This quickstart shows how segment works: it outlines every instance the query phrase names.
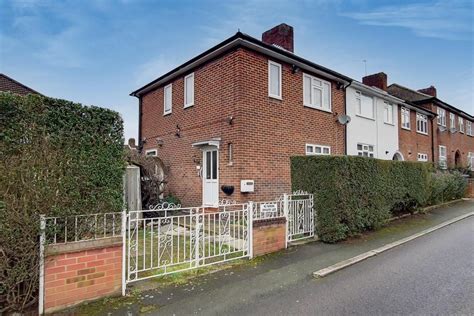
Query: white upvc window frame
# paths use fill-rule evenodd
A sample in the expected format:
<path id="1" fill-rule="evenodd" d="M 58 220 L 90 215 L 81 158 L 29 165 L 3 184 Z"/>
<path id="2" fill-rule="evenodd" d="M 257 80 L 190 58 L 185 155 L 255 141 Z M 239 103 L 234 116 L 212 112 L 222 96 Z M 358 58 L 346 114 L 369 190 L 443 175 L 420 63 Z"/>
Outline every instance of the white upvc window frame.
<path id="1" fill-rule="evenodd" d="M 439 150 L 438 148 L 439 156 L 439 164 L 440 168 L 445 169 L 447 169 L 447 147 L 443 145 L 439 145 Z M 444 155 L 442 155 L 442 151 L 444 151 Z"/>
<path id="2" fill-rule="evenodd" d="M 360 117 L 369 119 L 374 120 L 375 118 L 375 101 L 374 97 L 366 95 L 359 91 L 355 91 L 356 99 L 356 115 Z M 372 108 L 371 113 L 372 111 L 372 116 L 369 116 L 362 113 L 363 101 L 364 97 L 372 100 Z"/>
<path id="3" fill-rule="evenodd" d="M 384 122 L 385 124 L 394 125 L 394 105 L 386 101 L 384 101 Z M 387 118 L 390 118 L 388 121 Z"/>
<path id="4" fill-rule="evenodd" d="M 459 131 L 460 133 L 464 133 L 465 132 L 464 127 L 464 119 L 459 116 L 458 117 Z"/>
<path id="5" fill-rule="evenodd" d="M 275 99 L 282 100 L 282 65 L 271 60 L 268 60 L 268 96 Z M 279 69 L 278 74 L 278 79 L 279 83 L 278 87 L 279 95 L 277 94 L 273 94 L 271 90 L 271 83 L 272 78 L 271 73 L 272 75 L 271 68 L 272 66 L 276 66 Z"/>
<path id="6" fill-rule="evenodd" d="M 362 157 L 375 158 L 375 145 L 360 143 L 358 143 L 357 146 L 357 150 L 358 156 Z"/>
<path id="7" fill-rule="evenodd" d="M 403 107 L 401 107 L 401 126 L 402 128 L 407 130 L 411 130 L 411 123 L 410 116 L 411 114 L 410 109 Z"/>
<path id="8" fill-rule="evenodd" d="M 456 128 L 456 124 L 455 115 L 454 113 L 450 113 L 450 128 Z"/>
<path id="9" fill-rule="evenodd" d="M 331 82 L 322 79 L 308 74 L 303 72 L 303 106 L 331 113 L 332 111 L 332 87 Z M 313 92 L 314 88 L 320 90 L 321 96 L 321 106 L 315 105 L 315 97 Z M 305 83 L 305 79 L 310 80 L 310 101 L 306 100 L 307 89 Z M 324 100 L 326 99 L 324 94 L 325 92 L 324 86 L 327 86 L 327 97 L 328 103 L 325 107 Z M 321 83 L 320 85 L 315 82 L 319 82 Z"/>
<path id="10" fill-rule="evenodd" d="M 428 119 L 427 115 L 420 113 L 416 113 L 416 132 L 424 135 L 428 135 Z"/>
<path id="11" fill-rule="evenodd" d="M 474 152 L 468 152 L 467 159 L 467 166 L 471 169 L 469 170 L 474 171 Z"/>
<path id="12" fill-rule="evenodd" d="M 417 156 L 417 161 L 422 162 L 428 162 L 428 154 L 424 153 L 418 153 Z"/>
<path id="13" fill-rule="evenodd" d="M 466 134 L 470 136 L 473 136 L 472 123 L 471 121 L 467 120 L 466 123 Z"/>
<path id="14" fill-rule="evenodd" d="M 446 127 L 446 110 L 442 108 L 438 107 L 437 110 L 438 118 L 437 116 L 437 121 L 438 125 L 442 125 L 440 126 Z"/>
<path id="15" fill-rule="evenodd" d="M 172 113 L 172 84 L 169 84 L 165 86 L 163 90 L 163 102 L 164 100 L 163 109 L 163 114 L 164 116 Z M 170 97 L 168 101 L 167 94 L 168 89 L 170 89 Z M 167 103 L 169 100 L 169 108 L 167 111 Z"/>
<path id="16" fill-rule="evenodd" d="M 195 103 L 195 79 L 194 72 L 184 77 L 184 108 L 187 108 L 193 106 Z M 192 89 L 192 96 L 191 94 L 192 100 L 188 100 L 187 93 L 188 89 Z M 190 88 L 188 85 L 188 78 L 192 78 L 192 85 Z"/>
<path id="17" fill-rule="evenodd" d="M 145 151 L 145 156 L 150 157 L 157 157 L 158 155 L 158 149 L 156 148 L 152 148 L 154 149 L 149 149 Z"/>
<path id="18" fill-rule="evenodd" d="M 310 156 L 313 155 L 330 155 L 331 153 L 331 147 L 329 146 L 322 145 L 316 144 L 312 144 L 306 143 L 305 146 L 305 151 L 306 155 Z"/>

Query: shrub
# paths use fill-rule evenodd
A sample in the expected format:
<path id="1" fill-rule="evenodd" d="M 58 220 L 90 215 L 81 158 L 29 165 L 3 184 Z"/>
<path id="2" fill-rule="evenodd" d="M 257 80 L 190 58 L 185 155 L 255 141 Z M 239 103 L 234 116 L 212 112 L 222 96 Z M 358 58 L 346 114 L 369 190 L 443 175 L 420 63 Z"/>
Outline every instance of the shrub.
<path id="1" fill-rule="evenodd" d="M 326 242 L 335 242 L 370 229 L 376 229 L 387 221 L 394 213 L 402 211 L 411 211 L 415 208 L 427 204 L 430 198 L 430 174 L 434 168 L 429 164 L 413 162 L 385 161 L 360 157 L 342 156 L 311 156 L 309 157 L 292 157 L 291 162 L 291 172 L 293 189 L 300 189 L 314 193 L 314 204 L 316 212 L 316 227 L 319 237 Z"/>
<path id="2" fill-rule="evenodd" d="M 467 188 L 467 178 L 463 176 L 460 172 L 456 171 L 448 172 L 442 172 L 438 171 L 438 172 L 431 174 L 430 185 L 430 204 L 436 204 L 452 200 L 461 198 L 465 195 Z"/>
<path id="3" fill-rule="evenodd" d="M 20 311 L 37 302 L 39 249 L 39 214 L 59 216 L 78 214 L 120 211 L 122 207 L 122 179 L 124 166 L 123 151 L 123 124 L 119 114 L 113 111 L 96 107 L 87 107 L 72 102 L 35 95 L 21 96 L 8 93 L 0 93 L 0 151 L 2 158 L 0 167 L 0 313 L 15 310 Z"/>

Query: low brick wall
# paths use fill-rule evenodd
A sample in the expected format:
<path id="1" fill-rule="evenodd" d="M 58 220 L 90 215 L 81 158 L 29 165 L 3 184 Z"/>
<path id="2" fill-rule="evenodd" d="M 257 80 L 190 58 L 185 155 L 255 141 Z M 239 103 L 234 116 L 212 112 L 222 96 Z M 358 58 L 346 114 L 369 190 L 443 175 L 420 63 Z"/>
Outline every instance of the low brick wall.
<path id="1" fill-rule="evenodd" d="M 286 220 L 283 216 L 282 218 L 275 218 L 271 219 L 259 220 L 253 222 L 253 255 L 257 256 L 278 251 L 286 247 Z"/>
<path id="2" fill-rule="evenodd" d="M 474 179 L 470 178 L 472 179 L 468 179 L 468 186 L 466 194 L 467 199 L 468 198 L 474 198 Z"/>
<path id="3" fill-rule="evenodd" d="M 44 281 L 44 304 L 45 312 L 49 313 L 87 301 L 103 297 L 121 294 L 122 256 L 122 238 L 114 238 L 48 246 L 46 250 Z"/>

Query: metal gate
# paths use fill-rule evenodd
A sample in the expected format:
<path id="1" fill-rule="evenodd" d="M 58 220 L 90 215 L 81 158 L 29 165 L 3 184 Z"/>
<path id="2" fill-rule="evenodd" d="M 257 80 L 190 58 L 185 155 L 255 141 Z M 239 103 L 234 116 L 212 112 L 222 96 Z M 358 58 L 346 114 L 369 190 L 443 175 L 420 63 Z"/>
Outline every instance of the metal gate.
<path id="1" fill-rule="evenodd" d="M 172 205 L 161 205 L 154 210 L 131 211 L 127 216 L 126 241 L 127 246 L 126 263 L 126 283 L 137 281 L 237 259 L 252 256 L 252 216 L 252 202 L 243 204 L 220 205 L 218 209 L 211 209 L 203 207 L 183 208 Z"/>
<path id="2" fill-rule="evenodd" d="M 303 191 L 297 191 L 289 195 L 284 195 L 285 214 L 287 218 L 287 223 L 288 227 L 287 232 L 287 241 L 289 242 L 314 237 L 314 222 L 313 195 Z"/>

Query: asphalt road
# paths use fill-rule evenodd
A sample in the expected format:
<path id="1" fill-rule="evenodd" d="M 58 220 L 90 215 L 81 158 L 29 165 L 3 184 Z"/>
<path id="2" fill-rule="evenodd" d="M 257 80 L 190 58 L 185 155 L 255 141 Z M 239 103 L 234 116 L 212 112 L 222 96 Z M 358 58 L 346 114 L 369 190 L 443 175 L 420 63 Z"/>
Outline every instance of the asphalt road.
<path id="1" fill-rule="evenodd" d="M 232 310 L 225 311 L 227 315 L 387 315 L 399 314 L 430 315 L 474 314 L 474 217 L 470 217 L 358 264 L 319 280 L 310 278 L 291 286 L 242 304 Z M 201 313 L 206 314 L 205 308 Z"/>

